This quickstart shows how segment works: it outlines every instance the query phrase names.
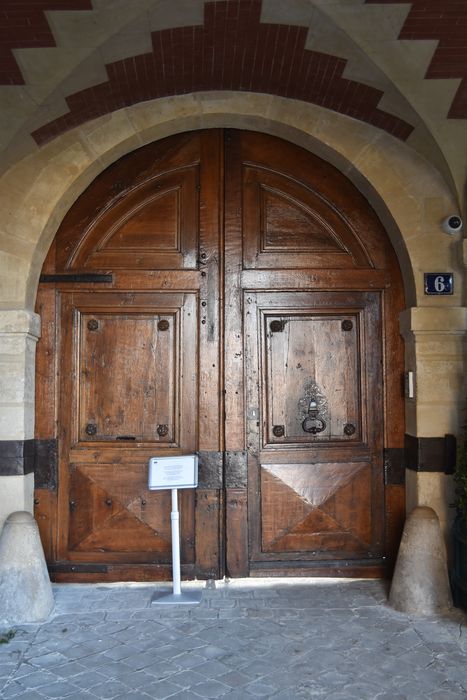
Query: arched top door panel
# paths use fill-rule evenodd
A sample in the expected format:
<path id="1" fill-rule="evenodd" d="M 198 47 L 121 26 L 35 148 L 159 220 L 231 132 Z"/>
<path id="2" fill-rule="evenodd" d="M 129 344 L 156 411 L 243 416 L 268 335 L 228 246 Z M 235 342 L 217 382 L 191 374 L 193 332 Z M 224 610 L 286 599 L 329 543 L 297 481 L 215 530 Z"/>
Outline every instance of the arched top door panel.
<path id="1" fill-rule="evenodd" d="M 245 163 L 243 167 L 244 235 L 244 256 L 243 261 L 245 269 L 330 268 L 365 268 L 373 266 L 351 224 L 332 204 L 306 183 L 296 181 L 284 173 Z"/>
<path id="2" fill-rule="evenodd" d="M 385 232 L 367 201 L 351 182 L 332 165 L 290 143 L 252 132 L 243 132 L 238 165 L 242 172 L 243 225 L 244 237 L 243 265 L 245 269 L 385 269 L 388 264 L 386 249 L 380 242 L 386 238 Z"/>
<path id="3" fill-rule="evenodd" d="M 174 139 L 167 139 L 162 143 L 148 145 L 119 160 L 100 175 L 78 199 L 65 218 L 57 235 L 57 253 L 56 262 L 58 271 L 133 269 L 196 269 L 198 233 L 199 185 L 199 150 L 196 138 L 177 137 L 178 148 L 174 148 Z"/>
<path id="4" fill-rule="evenodd" d="M 57 235 L 56 272 L 88 270 L 171 270 L 198 269 L 199 213 L 205 193 L 200 191 L 200 150 L 199 133 L 170 137 L 161 142 L 146 146 L 122 158 L 107 169 L 85 190 L 65 217 Z M 243 207 L 243 268 L 247 270 L 302 269 L 385 269 L 387 261 L 381 242 L 385 234 L 365 199 L 351 183 L 331 165 L 291 144 L 272 137 L 244 131 L 237 161 Z"/>

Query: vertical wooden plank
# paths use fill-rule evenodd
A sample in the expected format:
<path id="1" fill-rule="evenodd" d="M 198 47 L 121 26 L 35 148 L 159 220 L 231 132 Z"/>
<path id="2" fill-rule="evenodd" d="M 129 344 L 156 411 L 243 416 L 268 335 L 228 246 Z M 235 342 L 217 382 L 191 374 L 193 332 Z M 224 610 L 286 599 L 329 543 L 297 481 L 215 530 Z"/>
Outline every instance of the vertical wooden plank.
<path id="1" fill-rule="evenodd" d="M 45 489 L 36 489 L 34 501 L 34 516 L 37 522 L 46 560 L 51 563 L 55 558 L 56 513 L 57 497 L 56 492 Z"/>
<path id="2" fill-rule="evenodd" d="M 249 572 L 248 561 L 248 534 L 246 526 L 248 514 L 247 513 L 247 494 L 246 489 L 228 488 L 226 491 L 226 531 L 225 535 L 226 543 L 226 561 L 227 575 L 234 577 L 242 577 L 247 576 Z"/>
<path id="3" fill-rule="evenodd" d="M 243 450 L 245 445 L 244 424 L 244 402 L 243 375 L 244 371 L 241 272 L 242 272 L 242 182 L 241 139 L 237 131 L 226 132 L 225 148 L 225 307 L 225 450 L 230 451 Z"/>
<path id="4" fill-rule="evenodd" d="M 383 293 L 384 341 L 384 370 L 385 384 L 384 388 L 385 410 L 385 448 L 400 448 L 404 446 L 405 404 L 403 389 L 404 357 L 404 342 L 399 329 L 399 315 L 405 306 L 403 286 L 399 268 L 395 259 L 395 252 L 391 249 L 388 253 L 391 273 L 389 277 L 390 282 Z"/>
<path id="5" fill-rule="evenodd" d="M 403 374 L 405 366 L 404 353 L 404 342 L 399 329 L 399 314 L 405 307 L 404 288 L 401 274 L 394 250 L 387 245 L 388 284 L 382 295 L 384 330 L 383 358 L 385 417 L 384 448 L 403 448 L 405 428 L 405 402 L 403 390 Z M 388 562 L 387 575 L 390 576 L 394 567 L 406 517 L 405 485 L 385 485 L 386 539 L 385 544 Z"/>
<path id="6" fill-rule="evenodd" d="M 41 335 L 36 348 L 36 376 L 35 380 L 36 396 L 35 433 L 36 438 L 49 439 L 56 437 L 56 361 L 57 356 L 56 351 L 55 335 L 56 291 L 53 285 L 48 287 L 43 285 L 39 287 L 36 306 L 36 312 L 41 316 Z"/>
<path id="7" fill-rule="evenodd" d="M 217 489 L 197 489 L 196 494 L 195 539 L 196 545 L 196 570 L 198 578 L 207 579 L 211 578 L 215 579 L 220 578 L 224 575 L 222 564 L 223 560 L 222 535 L 222 523 L 221 516 L 223 508 L 222 491 Z"/>
<path id="8" fill-rule="evenodd" d="M 54 286 L 39 285 L 36 303 L 36 311 L 41 319 L 41 336 L 36 347 L 35 388 L 35 438 L 41 440 L 51 440 L 56 439 L 56 376 L 57 369 L 56 332 L 56 291 Z M 34 499 L 34 510 L 39 529 L 41 539 L 47 561 L 54 561 L 56 554 L 56 519 L 57 497 L 56 491 L 41 488 L 35 490 Z M 43 266 L 43 272 L 54 273 L 55 246 L 53 243 Z"/>
<path id="9" fill-rule="evenodd" d="M 229 452 L 242 451 L 246 448 L 244 390 L 244 349 L 242 270 L 242 228 L 243 222 L 242 199 L 242 141 L 240 132 L 232 131 L 225 132 L 225 210 L 224 225 L 225 234 L 224 256 L 225 278 L 224 288 L 225 300 L 224 306 L 225 320 L 224 342 L 225 346 L 225 449 Z M 246 576 L 249 572 L 248 522 L 248 501 L 246 483 L 244 488 L 229 488 L 230 475 L 226 465 L 226 510 L 225 517 L 226 527 L 225 540 L 227 573 L 231 576 Z"/>
<path id="10" fill-rule="evenodd" d="M 200 165 L 199 242 L 199 252 L 198 263 L 200 274 L 199 338 L 200 346 L 199 375 L 199 451 L 219 451 L 223 449 L 222 368 L 223 362 L 222 358 L 221 339 L 223 322 L 221 309 L 223 299 L 221 249 L 223 234 L 222 226 L 223 210 L 223 155 L 222 132 L 218 130 L 208 130 L 200 133 Z"/>
<path id="11" fill-rule="evenodd" d="M 200 164 L 199 237 L 198 262 L 200 281 L 198 321 L 200 354 L 199 365 L 198 451 L 218 452 L 224 449 L 223 428 L 223 356 L 222 341 L 223 319 L 223 268 L 222 261 L 223 229 L 223 135 L 221 130 L 208 130 L 199 133 Z M 196 492 L 195 519 L 196 572 L 200 578 L 217 578 L 223 575 L 223 545 L 222 541 L 223 505 L 222 491 L 218 489 L 200 489 Z"/>
<path id="12" fill-rule="evenodd" d="M 180 376 L 177 381 L 182 390 L 181 402 L 180 429 L 179 443 L 186 452 L 193 452 L 199 449 L 198 419 L 198 395 L 200 359 L 203 353 L 203 348 L 199 346 L 199 355 L 197 351 L 196 342 L 198 338 L 197 325 L 198 318 L 197 313 L 197 303 L 194 294 L 185 294 L 182 311 L 182 328 L 179 341 L 179 350 L 182 360 Z"/>
<path id="13" fill-rule="evenodd" d="M 57 375 L 58 383 L 58 396 L 57 401 L 60 408 L 60 420 L 58 424 L 59 456 L 59 484 L 57 504 L 57 560 L 66 560 L 68 555 L 68 537 L 70 510 L 69 483 L 69 454 L 70 446 L 77 437 L 78 433 L 77 426 L 78 412 L 75 398 L 76 394 L 76 343 L 73 342 L 76 337 L 78 328 L 77 319 L 73 309 L 73 292 L 60 294 L 59 311 L 60 337 L 56 340 L 60 347 L 59 364 Z"/>
<path id="14" fill-rule="evenodd" d="M 260 376 L 260 363 L 265 362 L 264 358 L 268 332 L 265 327 L 264 314 L 259 312 L 258 293 L 247 292 L 244 299 L 245 369 L 245 385 L 247 420 L 248 472 L 247 492 L 249 498 L 244 505 L 239 493 L 238 504 L 234 510 L 235 514 L 242 511 L 243 505 L 246 509 L 244 516 L 247 526 L 246 536 L 248 545 L 247 556 L 247 562 L 252 561 L 261 551 L 260 543 L 261 539 L 261 499 L 260 460 L 259 456 L 261 436 L 264 445 L 272 425 L 268 425 L 274 418 L 271 410 L 267 412 L 268 392 L 267 382 L 271 387 L 272 379 L 268 376 L 269 368 L 262 368 L 264 382 Z"/>

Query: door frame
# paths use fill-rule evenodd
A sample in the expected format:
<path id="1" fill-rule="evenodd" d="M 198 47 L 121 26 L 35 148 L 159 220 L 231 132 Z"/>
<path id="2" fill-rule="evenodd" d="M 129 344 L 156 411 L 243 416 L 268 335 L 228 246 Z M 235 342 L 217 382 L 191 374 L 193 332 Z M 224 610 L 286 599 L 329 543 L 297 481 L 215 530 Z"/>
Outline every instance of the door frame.
<path id="1" fill-rule="evenodd" d="M 201 545 L 198 570 L 201 576 L 214 577 L 223 574 L 223 546 L 227 547 L 226 562 L 227 572 L 232 576 L 247 575 L 249 567 L 248 530 L 246 479 L 246 446 L 242 432 L 245 418 L 243 377 L 239 378 L 242 368 L 244 350 L 242 341 L 233 330 L 242 317 L 241 302 L 235 299 L 231 287 L 223 285 L 223 279 L 230 274 L 241 274 L 245 285 L 255 272 L 241 270 L 238 259 L 238 230 L 241 214 L 238 204 L 239 191 L 230 168 L 225 168 L 225 185 L 237 190 L 225 206 L 225 213 L 219 204 L 214 205 L 216 197 L 219 203 L 219 183 L 212 182 L 224 168 L 219 155 L 213 167 L 205 172 L 206 181 L 211 179 L 211 194 L 201 209 L 200 228 L 200 251 L 206 254 L 203 264 L 206 275 L 200 281 L 200 300 L 212 298 L 212 289 L 218 302 L 216 309 L 208 305 L 204 332 L 208 333 L 213 323 L 224 333 L 226 344 L 224 355 L 219 346 L 203 359 L 206 369 L 213 361 L 224 367 L 224 378 L 231 369 L 234 380 L 224 385 L 226 423 L 223 431 L 216 428 L 219 414 L 211 408 L 207 434 L 200 435 L 199 449 L 209 467 L 203 476 L 205 488 L 199 500 L 204 502 L 204 516 L 201 511 L 196 526 L 196 538 L 201 542 L 207 527 L 211 532 L 210 537 L 218 537 L 218 567 L 213 567 L 206 552 Z M 389 330 L 384 345 L 384 359 L 386 363 L 397 357 L 398 365 L 402 365 L 403 355 L 394 309 L 403 309 L 403 291 L 401 275 L 393 249 L 385 236 L 385 244 L 388 263 L 384 276 L 377 270 L 368 283 L 373 288 L 380 288 L 383 296 L 385 327 Z M 399 429 L 401 417 L 400 377 L 390 382 L 385 386 L 385 447 L 391 450 L 401 450 L 403 431 Z M 395 518 L 387 533 L 387 539 L 396 542 L 400 534 L 403 503 L 401 484 L 388 484 L 386 490 L 386 510 Z M 361 289 L 362 279 L 359 275 L 328 270 L 312 281 L 317 288 L 328 289 L 340 284 L 352 289 Z M 295 283 L 297 289 L 306 288 L 311 277 L 308 273 L 297 271 Z M 123 288 L 134 283 L 135 273 L 120 273 L 118 283 Z M 225 238 L 224 269 L 219 269 L 215 249 L 224 243 Z M 217 494 L 219 468 L 223 470 L 225 494 Z M 206 382 L 204 391 L 204 405 L 209 406 L 212 387 Z M 150 276 L 139 273 L 140 284 L 151 286 Z M 170 286 L 171 278 L 170 273 L 159 273 L 159 279 Z M 207 139 L 203 146 L 205 154 L 212 156 L 211 140 Z M 217 507 L 219 514 L 217 521 L 214 525 L 208 514 Z M 52 272 L 50 255 L 43 268 L 43 273 Z M 223 303 L 229 311 L 223 318 L 219 310 Z M 211 132 L 211 138 L 219 142 L 221 132 Z M 44 362 L 39 361 L 38 366 L 44 370 Z M 49 500 L 49 514 L 53 499 L 52 495 Z M 289 144 L 297 152 L 304 150 Z M 211 233 L 217 229 L 217 240 Z M 60 283 L 56 283 L 55 290 L 61 289 Z M 227 135 L 226 151 L 230 148 Z M 95 580 L 85 576 L 80 580 Z M 312 155 L 303 151 L 304 158 Z M 220 221 L 224 221 L 223 232 Z"/>

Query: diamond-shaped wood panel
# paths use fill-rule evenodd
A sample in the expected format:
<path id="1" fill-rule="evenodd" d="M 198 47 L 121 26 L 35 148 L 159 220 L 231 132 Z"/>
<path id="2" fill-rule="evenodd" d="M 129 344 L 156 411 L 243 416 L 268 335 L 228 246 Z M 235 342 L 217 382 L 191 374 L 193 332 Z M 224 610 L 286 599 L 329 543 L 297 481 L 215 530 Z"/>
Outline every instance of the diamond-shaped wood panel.
<path id="1" fill-rule="evenodd" d="M 371 544 L 371 511 L 370 504 L 371 482 L 371 471 L 369 463 L 355 463 L 333 463 L 302 465 L 263 465 L 261 472 L 262 515 L 262 544 L 264 552 L 278 552 L 319 551 L 334 552 L 344 550 L 351 552 L 364 551 Z"/>
<path id="2" fill-rule="evenodd" d="M 168 560 L 171 550 L 170 509 L 170 494 L 166 492 L 148 492 L 146 488 L 147 472 L 138 465 L 126 465 L 123 469 L 117 464 L 112 467 L 106 465 L 77 465 L 71 470 L 70 499 L 71 505 L 69 543 L 71 550 L 85 552 L 153 552 Z M 138 490 L 138 499 L 134 498 Z"/>

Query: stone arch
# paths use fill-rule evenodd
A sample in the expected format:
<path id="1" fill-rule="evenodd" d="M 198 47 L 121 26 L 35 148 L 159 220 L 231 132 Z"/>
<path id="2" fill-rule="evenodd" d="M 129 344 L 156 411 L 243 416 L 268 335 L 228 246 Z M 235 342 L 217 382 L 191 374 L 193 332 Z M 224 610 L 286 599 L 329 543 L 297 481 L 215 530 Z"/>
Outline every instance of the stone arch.
<path id="1" fill-rule="evenodd" d="M 208 93 L 167 98 L 139 104 L 97 119 L 63 135 L 11 168 L 0 181 L 0 198 L 4 200 L 9 215 L 4 226 L 3 266 L 9 291 L 0 302 L 5 307 L 32 307 L 41 264 L 61 220 L 73 201 L 97 174 L 120 156 L 144 144 L 181 131 L 218 126 L 253 129 L 279 136 L 310 150 L 334 164 L 358 186 L 376 210 L 385 225 L 400 261 L 408 303 L 424 305 L 423 284 L 416 272 L 427 264 L 427 250 L 433 250 L 433 263 L 439 265 L 442 259 L 451 264 L 453 240 L 440 234 L 438 224 L 445 213 L 455 210 L 455 198 L 440 175 L 409 147 L 375 128 L 319 107 L 272 96 L 237 93 Z M 9 261 L 16 259 L 16 275 Z"/>
<path id="2" fill-rule="evenodd" d="M 402 329 L 407 341 L 407 366 L 415 370 L 420 362 L 415 345 L 415 334 L 419 340 L 441 335 L 451 343 L 452 359 L 436 381 L 452 385 L 445 400 L 448 406 L 441 421 L 430 414 L 434 379 L 430 367 L 425 364 L 418 377 L 418 399 L 409 406 L 406 428 L 413 435 L 439 435 L 455 431 L 459 400 L 459 369 L 463 365 L 459 345 L 464 319 L 461 298 L 461 284 L 456 285 L 454 296 L 433 299 L 424 296 L 422 272 L 432 268 L 452 270 L 460 277 L 461 269 L 455 254 L 457 239 L 440 233 L 439 221 L 457 208 L 455 197 L 440 174 L 411 148 L 376 128 L 317 106 L 269 95 L 242 93 L 211 92 L 164 98 L 134 105 L 87 123 L 61 136 L 10 168 L 0 181 L 0 202 L 7 213 L 0 242 L 0 308 L 8 310 L 5 324 L 12 323 L 10 310 L 23 310 L 20 324 L 24 332 L 25 312 L 33 309 L 41 266 L 56 231 L 67 210 L 83 190 L 107 165 L 139 146 L 175 133 L 199 128 L 230 127 L 263 131 L 296 143 L 336 165 L 366 196 L 385 226 L 399 259 L 405 286 L 407 304 L 411 307 L 402 320 Z M 18 399 L 20 428 L 15 427 L 15 435 L 32 438 L 32 402 L 23 395 Z M 414 504 L 421 500 L 431 506 L 436 500 L 432 486 L 424 493 L 417 480 L 412 487 Z M 31 354 L 22 369 L 24 378 L 31 375 Z M 444 488 L 438 484 L 434 490 L 440 495 Z"/>

